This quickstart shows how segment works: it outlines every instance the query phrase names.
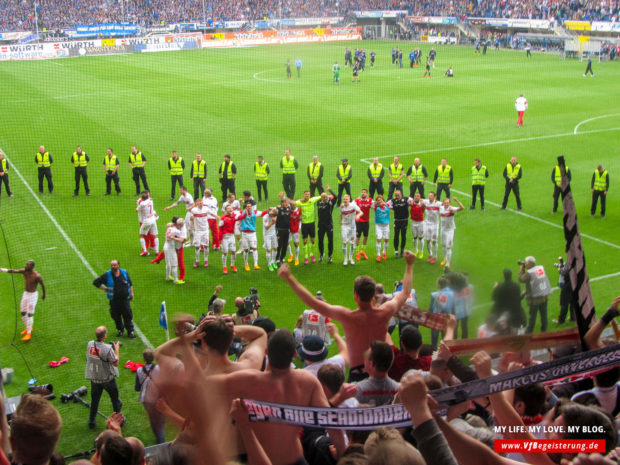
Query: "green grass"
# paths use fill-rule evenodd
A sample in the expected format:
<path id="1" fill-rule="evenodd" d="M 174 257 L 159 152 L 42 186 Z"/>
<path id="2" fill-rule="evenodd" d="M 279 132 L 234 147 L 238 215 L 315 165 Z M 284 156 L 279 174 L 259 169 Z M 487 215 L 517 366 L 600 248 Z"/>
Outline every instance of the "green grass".
<path id="1" fill-rule="evenodd" d="M 615 182 L 620 171 L 620 113 L 620 64 L 594 63 L 596 78 L 582 78 L 584 64 L 537 53 L 528 61 L 522 53 L 490 50 L 486 56 L 473 56 L 471 47 L 440 47 L 432 79 L 422 79 L 422 69 L 399 69 L 389 64 L 391 43 L 367 42 L 364 47 L 377 50 L 377 65 L 361 74 L 361 84 L 350 83 L 350 69 L 343 68 L 340 86 L 332 84 L 331 64 L 342 61 L 345 43 L 143 54 L 30 62 L 0 62 L 1 115 L 0 146 L 34 191 L 38 190 L 34 154 L 43 143 L 54 158 L 55 194 L 33 197 L 13 170 L 10 179 L 15 198 L 1 197 L 0 218 L 6 241 L 0 245 L 0 264 L 16 268 L 33 258 L 48 287 L 48 299 L 38 304 L 33 341 L 24 345 L 15 334 L 22 329 L 17 309 L 24 283 L 20 276 L 0 275 L 0 362 L 15 369 L 15 380 L 7 389 L 9 396 L 24 392 L 30 376 L 17 349 L 23 354 L 39 383 L 53 383 L 56 393 L 69 392 L 87 382 L 83 379 L 86 344 L 100 323 L 113 328 L 104 294 L 93 287 L 91 274 L 46 214 L 46 208 L 98 274 L 108 269 L 111 258 L 118 258 L 134 279 L 136 299 L 133 305 L 136 323 L 155 346 L 165 341 L 157 322 L 160 301 L 166 300 L 170 314 L 180 311 L 201 315 L 216 284 L 224 285 L 222 296 L 230 302 L 253 286 L 259 289 L 264 313 L 290 329 L 304 308 L 274 274 L 266 271 L 221 276 L 219 253 L 210 254 L 210 269 L 191 269 L 193 251 L 186 252 L 187 284 L 182 287 L 165 284 L 163 264 L 156 266 L 139 257 L 134 189 L 127 160 L 130 146 L 136 144 L 148 158 L 147 173 L 163 231 L 170 189 L 166 161 L 174 149 L 189 162 L 200 151 L 208 163 L 208 183 L 220 194 L 215 174 L 225 152 L 231 154 L 239 169 L 237 190 L 255 189 L 252 167 L 257 155 L 263 155 L 273 170 L 268 184 L 272 200 L 281 188 L 279 161 L 287 147 L 300 162 L 297 195 L 307 186 L 305 168 L 315 153 L 326 166 L 325 183 L 335 186 L 336 166 L 345 155 L 353 167 L 353 192 L 367 186 L 365 159 L 378 155 L 386 165 L 395 153 L 407 167 L 419 155 L 431 174 L 444 156 L 455 169 L 454 193 L 468 206 L 472 159 L 479 156 L 491 171 L 486 190 L 487 201 L 500 203 L 503 195 L 502 171 L 511 156 L 517 156 L 524 170 L 521 186 L 524 212 L 545 222 L 488 205 L 487 211 L 463 212 L 457 216 L 453 269 L 468 271 L 476 288 L 477 309 L 469 325 L 472 335 L 484 318 L 493 283 L 501 278 L 501 270 L 527 255 L 535 255 L 555 280 L 552 264 L 564 249 L 561 214 L 551 215 L 551 171 L 559 154 L 564 154 L 573 174 L 572 188 L 578 211 L 584 246 L 590 278 L 618 272 L 619 193 Z M 321 290 L 328 301 L 353 307 L 352 279 L 365 272 L 388 286 L 403 275 L 404 261 L 391 259 L 380 264 L 370 261 L 342 268 L 339 233 L 336 234 L 336 263 L 295 268 L 295 275 L 313 291 Z M 65 422 L 59 451 L 68 454 L 91 447 L 93 434 L 86 428 L 87 408 L 56 402 Z M 146 418 L 133 390 L 133 375 L 122 368 L 119 384 L 128 422 L 127 433 L 154 442 Z M 609 169 L 611 180 L 607 219 L 589 218 L 591 174 L 598 163 Z M 73 168 L 68 159 L 79 143 L 90 156 L 89 177 L 93 196 L 73 198 Z M 107 147 L 114 148 L 121 161 L 120 176 L 123 196 L 104 197 L 103 159 Z M 421 307 L 427 307 L 440 269 L 425 262 L 416 264 L 414 283 Z M 600 312 L 617 293 L 620 276 L 592 282 L 593 295 Z M 515 129 L 514 99 L 523 92 L 530 103 L 525 128 Z M 121 361 L 141 360 L 142 341 L 124 339 Z M 286 80 L 284 63 L 300 56 L 304 63 L 301 79 Z M 68 356 L 71 362 L 53 370 L 46 362 Z M 557 292 L 549 305 L 550 319 L 558 315 Z M 454 66 L 455 79 L 443 78 L 446 67 Z M 578 136 L 572 133 L 578 122 L 604 116 L 580 126 Z M 104 395 L 100 409 L 109 413 L 109 399 Z M 369 251 L 373 251 L 374 232 L 372 227 Z"/>

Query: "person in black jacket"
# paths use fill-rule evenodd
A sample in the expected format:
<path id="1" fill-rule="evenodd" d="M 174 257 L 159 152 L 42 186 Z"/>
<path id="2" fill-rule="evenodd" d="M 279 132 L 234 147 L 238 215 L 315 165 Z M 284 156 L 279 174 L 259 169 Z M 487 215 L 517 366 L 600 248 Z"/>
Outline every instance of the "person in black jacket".
<path id="1" fill-rule="evenodd" d="M 521 305 L 521 289 L 519 284 L 512 280 L 512 271 L 509 269 L 504 269 L 503 274 L 504 278 L 504 282 L 496 285 L 493 290 L 492 299 L 494 303 L 492 312 L 500 316 L 504 313 L 508 313 L 508 324 L 511 330 L 511 333 L 516 334 L 517 330 L 526 324 L 526 318 L 525 313 Z"/>
<path id="2" fill-rule="evenodd" d="M 325 186 L 326 192 L 321 193 L 321 200 L 316 203 L 318 214 L 318 240 L 319 262 L 323 261 L 325 255 L 324 250 L 324 238 L 327 234 L 328 246 L 328 263 L 331 264 L 333 262 L 332 257 L 334 248 L 333 243 L 333 221 L 332 214 L 335 203 L 334 201 L 336 196 L 335 192 L 328 187 L 330 186 Z"/>

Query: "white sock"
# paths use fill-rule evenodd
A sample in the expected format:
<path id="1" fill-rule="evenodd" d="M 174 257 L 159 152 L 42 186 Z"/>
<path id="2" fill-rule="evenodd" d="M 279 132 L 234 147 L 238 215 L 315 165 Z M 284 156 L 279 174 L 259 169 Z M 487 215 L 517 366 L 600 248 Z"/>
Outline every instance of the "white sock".
<path id="1" fill-rule="evenodd" d="M 438 249 L 438 244 L 437 242 L 433 242 L 433 249 L 434 251 L 433 256 L 436 257 L 437 257 Z"/>
<path id="2" fill-rule="evenodd" d="M 176 281 L 178 280 L 178 266 L 172 266 L 172 272 L 171 272 L 173 280 Z"/>
<path id="3" fill-rule="evenodd" d="M 157 236 L 154 240 L 154 243 L 155 253 L 159 253 L 159 240 Z"/>
<path id="4" fill-rule="evenodd" d="M 227 254 L 222 253 L 224 254 L 222 254 L 222 259 L 223 267 L 225 268 L 227 265 Z"/>
<path id="5" fill-rule="evenodd" d="M 206 262 L 208 261 L 209 251 L 209 247 L 207 246 L 202 246 L 202 248 L 204 256 L 204 261 Z"/>
<path id="6" fill-rule="evenodd" d="M 231 254 L 231 266 L 235 266 L 236 258 L 236 254 L 234 249 Z"/>
<path id="7" fill-rule="evenodd" d="M 248 254 L 247 250 L 245 250 L 244 249 L 243 254 L 244 263 L 247 267 L 248 263 Z"/>
<path id="8" fill-rule="evenodd" d="M 290 242 L 287 249 L 288 256 L 292 256 L 293 255 L 292 250 L 290 244 Z"/>
<path id="9" fill-rule="evenodd" d="M 350 245 L 350 250 L 349 259 L 352 264 L 354 261 L 354 256 L 355 248 L 353 244 Z"/>
<path id="10" fill-rule="evenodd" d="M 271 263 L 274 264 L 276 262 L 277 250 L 278 249 L 273 249 L 271 252 Z"/>
<path id="11" fill-rule="evenodd" d="M 300 247 L 301 246 L 297 245 L 295 247 L 295 260 L 298 260 L 299 259 L 299 255 Z"/>
<path id="12" fill-rule="evenodd" d="M 253 258 L 254 266 L 258 266 L 258 251 L 256 250 L 252 250 L 252 254 Z"/>
<path id="13" fill-rule="evenodd" d="M 31 333 L 33 325 L 33 317 L 31 316 L 29 316 L 25 319 L 27 320 L 26 323 L 27 332 L 30 333 Z"/>
<path id="14" fill-rule="evenodd" d="M 143 251 L 145 252 L 147 251 L 145 238 L 144 237 L 140 237 L 140 244 Z"/>
<path id="15" fill-rule="evenodd" d="M 166 264 L 166 279 L 169 279 L 171 276 L 171 267 L 167 262 Z"/>
<path id="16" fill-rule="evenodd" d="M 27 322 L 28 318 L 26 314 L 23 314 L 22 317 L 22 322 L 23 322 L 25 327 L 27 328 L 28 323 Z"/>
<path id="17" fill-rule="evenodd" d="M 346 263 L 348 260 L 348 244 L 344 244 L 343 246 L 343 250 L 344 260 Z"/>
<path id="18" fill-rule="evenodd" d="M 383 244 L 383 253 L 386 253 L 387 251 L 388 246 L 387 241 L 384 241 Z"/>
<path id="19" fill-rule="evenodd" d="M 197 264 L 200 260 L 200 248 L 198 247 L 196 248 L 195 249 L 195 261 Z"/>
<path id="20" fill-rule="evenodd" d="M 445 257 L 447 264 L 450 265 L 452 253 L 452 249 L 451 248 L 447 248 L 446 250 Z"/>
<path id="21" fill-rule="evenodd" d="M 376 247 L 377 256 L 379 256 L 381 252 L 381 243 L 382 242 L 378 241 L 377 240 Z"/>

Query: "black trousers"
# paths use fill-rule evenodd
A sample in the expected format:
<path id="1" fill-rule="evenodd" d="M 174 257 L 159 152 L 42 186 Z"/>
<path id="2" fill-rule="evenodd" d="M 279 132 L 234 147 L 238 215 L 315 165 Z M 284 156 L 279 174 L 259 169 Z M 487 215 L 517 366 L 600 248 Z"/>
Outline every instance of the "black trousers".
<path id="1" fill-rule="evenodd" d="M 278 240 L 278 246 L 276 256 L 276 261 L 283 262 L 286 257 L 287 250 L 288 246 L 289 234 L 290 230 L 288 229 L 277 229 L 276 232 Z"/>
<path id="2" fill-rule="evenodd" d="M 90 194 L 90 190 L 88 184 L 88 180 L 87 167 L 75 167 L 75 187 L 74 194 L 76 195 L 79 193 L 80 179 L 82 180 L 86 194 Z"/>
<path id="3" fill-rule="evenodd" d="M 106 194 L 110 194 L 111 192 L 111 185 L 112 181 L 114 181 L 115 189 L 118 194 L 122 193 L 121 192 L 119 181 L 119 177 L 117 172 L 111 173 L 113 172 L 106 172 Z"/>
<path id="4" fill-rule="evenodd" d="M 459 331 L 459 324 L 461 327 L 462 332 L 461 330 L 462 336 L 461 334 L 461 339 L 467 339 L 468 337 L 468 318 L 466 315 L 465 317 L 459 320 L 457 320 L 457 325 L 455 329 L 454 335 L 454 339 L 459 339 L 458 333 Z"/>
<path id="5" fill-rule="evenodd" d="M 561 194 L 561 188 L 556 185 L 554 185 L 553 200 L 553 207 L 552 212 L 556 212 L 558 208 L 559 198 Z"/>
<path id="6" fill-rule="evenodd" d="M 264 197 L 265 201 L 268 201 L 268 199 L 267 180 L 256 180 L 256 183 L 258 195 L 258 201 L 262 201 L 261 191 L 264 191 Z"/>
<path id="7" fill-rule="evenodd" d="M 390 182 L 389 185 L 388 197 L 387 201 L 393 198 L 393 194 L 396 190 L 403 191 L 403 186 L 402 182 L 395 184 L 392 182 Z"/>
<path id="8" fill-rule="evenodd" d="M 338 186 L 337 206 L 340 206 L 344 190 L 350 197 L 351 195 L 351 189 L 350 182 L 346 182 L 344 183 L 340 183 Z"/>
<path id="9" fill-rule="evenodd" d="M 510 192 L 513 191 L 518 209 L 521 210 L 521 202 L 518 182 L 509 183 L 511 182 L 506 182 L 505 187 L 505 193 L 504 198 L 502 204 L 502 208 L 506 208 Z"/>
<path id="10" fill-rule="evenodd" d="M 592 194 L 591 216 L 592 215 L 594 215 L 596 211 L 598 201 L 599 197 L 601 201 L 601 215 L 603 216 L 605 215 L 606 207 L 606 196 L 603 191 L 595 190 Z"/>
<path id="11" fill-rule="evenodd" d="M 53 193 L 53 183 L 52 178 L 51 167 L 38 167 L 39 193 L 43 193 L 43 179 L 45 178 L 47 181 L 48 189 L 50 193 Z"/>
<path id="12" fill-rule="evenodd" d="M 333 241 L 333 225 L 324 225 L 319 223 L 318 228 L 318 248 L 320 256 L 324 255 L 324 236 L 327 235 L 328 247 L 328 257 L 332 257 L 334 248 Z"/>
<path id="13" fill-rule="evenodd" d="M 316 180 L 316 183 L 310 183 L 309 188 L 311 197 L 315 196 L 315 194 L 318 190 L 318 194 L 324 193 L 324 189 L 322 183 L 322 179 L 320 178 Z"/>
<path id="14" fill-rule="evenodd" d="M 560 296 L 560 313 L 558 319 L 558 323 L 564 323 L 566 320 L 566 316 L 570 307 L 570 320 L 574 321 L 576 317 L 575 313 L 576 309 L 573 303 L 572 294 L 571 284 L 567 281 L 561 289 Z"/>
<path id="15" fill-rule="evenodd" d="M 178 183 L 180 188 L 184 186 L 183 177 L 182 175 L 171 175 L 171 199 L 172 201 L 175 197 L 176 187 L 177 182 Z"/>
<path id="16" fill-rule="evenodd" d="M 132 171 L 133 179 L 135 183 L 136 187 L 136 195 L 141 194 L 140 183 L 141 180 L 144 190 L 149 190 L 144 167 L 139 167 L 137 168 L 133 168 Z"/>
<path id="17" fill-rule="evenodd" d="M 2 184 L 4 184 L 7 195 L 12 195 L 11 192 L 9 185 L 9 176 L 7 172 L 2 176 L 0 176 L 0 193 L 1 195 L 2 188 Z"/>
<path id="18" fill-rule="evenodd" d="M 369 195 L 371 198 L 375 198 L 374 197 L 375 192 L 380 195 L 384 195 L 384 189 L 383 185 L 381 181 L 375 182 L 374 183 L 371 179 L 369 186 Z"/>
<path id="19" fill-rule="evenodd" d="M 118 331 L 122 331 L 126 329 L 128 333 L 134 332 L 133 315 L 129 300 L 125 299 L 120 300 L 114 299 L 110 301 L 110 314 L 115 323 L 115 325 Z"/>
<path id="20" fill-rule="evenodd" d="M 294 199 L 295 193 L 296 183 L 295 174 L 283 174 L 283 188 L 287 197 L 290 199 Z"/>
<path id="21" fill-rule="evenodd" d="M 113 412 L 121 412 L 122 406 L 122 402 L 119 397 L 119 393 L 115 377 L 112 380 L 104 383 L 96 383 L 91 381 L 91 403 L 88 424 L 95 424 L 99 403 L 104 390 L 109 394 L 112 404 Z"/>
<path id="22" fill-rule="evenodd" d="M 473 206 L 475 209 L 477 193 L 478 195 L 479 193 L 480 199 L 481 208 L 484 209 L 484 194 L 485 186 L 483 185 L 472 185 L 472 208 Z"/>
<path id="23" fill-rule="evenodd" d="M 205 178 L 194 178 L 193 181 L 194 195 L 194 199 L 196 200 L 199 196 L 203 198 L 206 185 L 206 181 Z"/>
<path id="24" fill-rule="evenodd" d="M 437 183 L 436 201 L 437 200 L 441 200 L 441 192 L 445 192 L 447 197 L 450 198 L 450 189 L 449 184 L 443 183 Z"/>
<path id="25" fill-rule="evenodd" d="M 413 198 L 417 190 L 419 192 L 422 198 L 424 198 L 424 184 L 421 182 L 414 182 L 410 184 L 410 197 Z"/>
<path id="26" fill-rule="evenodd" d="M 407 228 L 408 224 L 408 219 L 394 219 L 394 248 L 396 252 L 400 250 L 401 254 L 402 254 L 406 245 Z M 400 249 L 398 248 L 400 244 Z"/>
<path id="27" fill-rule="evenodd" d="M 226 201 L 229 192 L 230 193 L 236 194 L 235 189 L 235 180 L 233 179 L 220 179 L 222 194 L 222 202 Z"/>

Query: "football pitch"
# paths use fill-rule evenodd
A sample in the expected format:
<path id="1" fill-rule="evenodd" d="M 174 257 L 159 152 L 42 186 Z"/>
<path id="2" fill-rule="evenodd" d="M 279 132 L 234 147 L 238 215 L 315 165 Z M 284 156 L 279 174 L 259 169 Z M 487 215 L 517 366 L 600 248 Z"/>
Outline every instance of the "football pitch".
<path id="1" fill-rule="evenodd" d="M 48 297 L 37 305 L 32 341 L 20 342 L 21 320 L 18 309 L 24 282 L 21 276 L 0 274 L 0 363 L 15 370 L 13 383 L 6 386 L 9 397 L 25 392 L 29 378 L 53 384 L 64 425 L 59 449 L 64 455 L 91 448 L 93 434 L 87 427 L 87 408 L 75 403 L 60 404 L 60 396 L 88 383 L 84 378 L 86 345 L 98 325 L 107 324 L 111 340 L 116 338 L 105 295 L 91 283 L 116 257 L 134 281 L 135 299 L 132 306 L 141 337 L 134 340 L 122 337 L 121 362 L 142 360 L 142 349 L 161 344 L 166 338 L 158 323 L 160 303 L 166 301 L 169 313 L 182 312 L 201 315 L 216 285 L 221 284 L 229 313 L 235 296 L 247 296 L 250 286 L 259 290 L 263 313 L 290 330 L 304 307 L 283 282 L 267 270 L 263 250 L 259 247 L 261 270 L 222 275 L 220 253 L 211 251 L 209 268 L 192 269 L 194 249 L 186 249 L 187 283 L 181 287 L 164 281 L 164 264 L 152 265 L 139 252 L 135 191 L 128 162 L 130 147 L 135 144 L 147 157 L 146 171 L 159 220 L 160 237 L 173 214 L 183 216 L 182 207 L 164 213 L 171 192 L 167 163 L 173 149 L 186 160 L 185 183 L 190 186 L 189 167 L 198 151 L 208 163 L 207 185 L 221 198 L 217 170 L 227 152 L 238 167 L 237 194 L 248 188 L 255 194 L 253 165 L 259 154 L 270 164 L 269 205 L 274 205 L 282 186 L 279 162 L 287 147 L 299 162 L 296 198 L 308 187 L 306 168 L 315 154 L 325 166 L 324 184 L 337 188 L 336 171 L 342 157 L 348 158 L 353 170 L 352 190 L 355 196 L 368 184 L 366 169 L 375 155 L 386 167 L 397 154 L 406 168 L 419 156 L 431 178 L 443 157 L 455 169 L 453 192 L 467 207 L 457 215 L 452 270 L 468 272 L 476 291 L 475 310 L 468 327 L 472 337 L 487 314 L 493 283 L 502 279 L 502 268 L 511 268 L 516 277 L 518 260 L 533 254 L 546 269 L 554 286 L 558 280 L 552 264 L 565 252 L 561 210 L 553 215 L 551 171 L 562 153 L 572 173 L 572 185 L 595 305 L 601 313 L 620 289 L 620 194 L 616 184 L 620 171 L 620 63 L 594 63 L 595 78 L 583 78 L 585 63 L 561 59 L 558 55 L 536 53 L 528 60 L 523 52 L 489 50 L 485 56 L 474 56 L 472 47 L 439 46 L 431 79 L 422 78 L 423 69 L 391 65 L 391 42 L 362 42 L 136 54 L 0 64 L 1 115 L 0 144 L 10 163 L 11 199 L 3 191 L 0 200 L 0 267 L 19 268 L 32 258 L 47 285 Z M 294 267 L 294 275 L 313 292 L 320 290 L 329 302 L 353 307 L 352 282 L 356 275 L 369 274 L 389 289 L 402 276 L 405 261 L 395 258 L 392 247 L 387 261 L 374 262 L 374 227 L 367 248 L 370 260 L 343 268 L 338 211 L 335 212 L 335 262 Z M 127 418 L 126 434 L 140 437 L 148 446 L 155 441 L 134 389 L 134 374 L 121 367 L 118 382 Z M 340 85 L 333 84 L 331 68 L 335 60 L 344 65 L 344 48 L 362 46 L 377 53 L 377 63 L 360 74 L 361 83 L 351 83 L 351 69 L 342 67 Z M 590 217 L 590 179 L 599 163 L 609 170 L 611 183 L 607 201 L 607 218 Z M 517 212 L 512 195 L 505 211 L 499 209 L 504 191 L 502 172 L 511 157 L 517 156 L 524 172 L 520 185 L 524 212 Z M 414 286 L 420 307 L 427 308 L 442 269 L 423 260 L 415 264 Z M 486 187 L 486 211 L 470 211 L 471 167 L 478 156 L 491 172 Z M 88 167 L 91 196 L 73 197 L 74 170 L 69 158 L 79 144 L 92 159 Z M 38 195 L 36 153 L 43 144 L 53 157 L 54 194 Z M 119 156 L 122 196 L 105 196 L 103 161 L 108 146 Z M 523 128 L 516 128 L 515 98 L 522 92 L 530 103 Z M 286 78 L 285 62 L 302 59 L 301 77 Z M 559 292 L 550 295 L 549 320 L 559 315 Z M 418 45 L 426 56 L 431 45 L 400 42 L 405 59 L 410 49 Z M 71 361 L 56 368 L 48 368 L 48 362 L 66 356 Z M 99 410 L 110 414 L 110 399 L 104 394 Z M 455 78 L 443 77 L 448 66 L 454 67 Z"/>

